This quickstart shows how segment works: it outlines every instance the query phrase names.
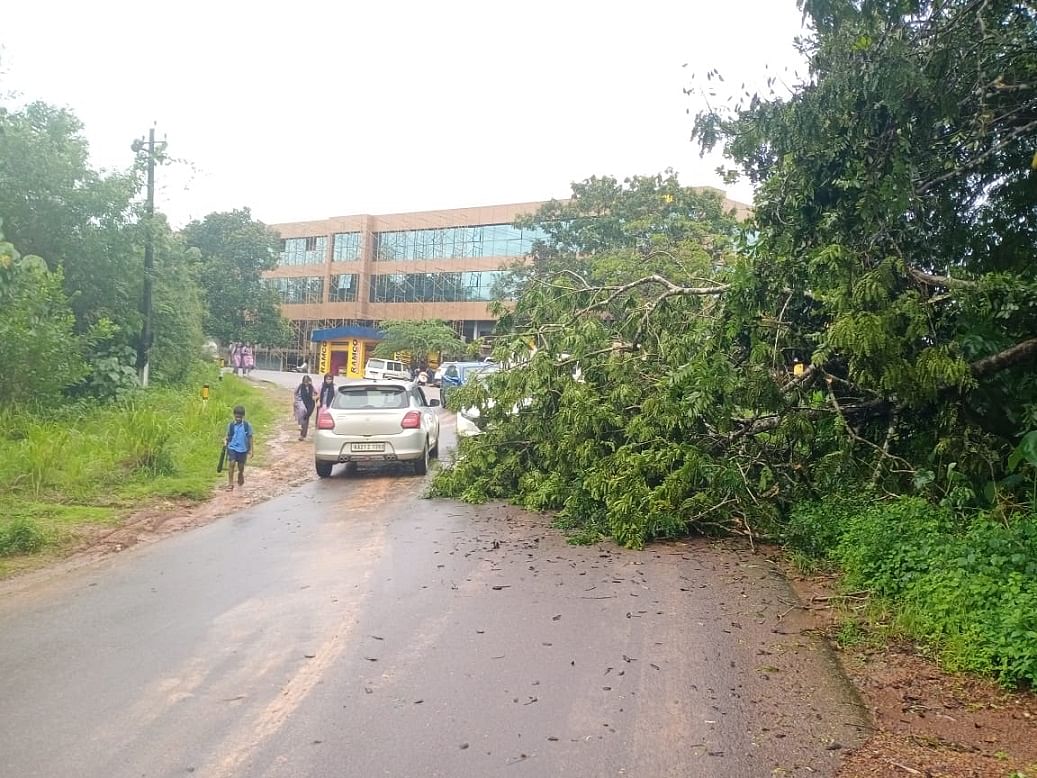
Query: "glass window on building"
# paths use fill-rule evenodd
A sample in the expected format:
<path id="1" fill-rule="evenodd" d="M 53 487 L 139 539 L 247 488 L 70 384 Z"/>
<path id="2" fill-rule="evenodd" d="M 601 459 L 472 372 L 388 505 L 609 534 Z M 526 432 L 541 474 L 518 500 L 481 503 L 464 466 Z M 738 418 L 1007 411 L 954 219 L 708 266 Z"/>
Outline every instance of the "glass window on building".
<path id="1" fill-rule="evenodd" d="M 381 303 L 489 301 L 497 298 L 499 292 L 504 292 L 504 283 L 509 273 L 505 271 L 478 271 L 480 272 L 389 274 L 372 276 L 368 301 Z"/>
<path id="2" fill-rule="evenodd" d="M 359 260 L 361 257 L 362 236 L 360 232 L 351 232 L 347 233 L 338 233 L 334 235 L 333 242 L 333 261 L 348 261 Z"/>
<path id="3" fill-rule="evenodd" d="M 319 304 L 323 303 L 324 286 L 324 277 L 306 277 L 305 296 L 304 301 L 308 304 Z"/>
<path id="4" fill-rule="evenodd" d="M 357 300 L 357 293 L 359 278 L 358 274 L 343 274 L 332 276 L 330 288 L 330 302 L 351 302 Z"/>
<path id="5" fill-rule="evenodd" d="M 278 265 L 283 266 L 316 265 L 325 263 L 327 243 L 327 236 L 313 236 L 304 238 L 293 238 L 281 240 Z"/>
<path id="6" fill-rule="evenodd" d="M 542 231 L 535 229 L 520 229 L 510 225 L 500 224 L 419 230 L 379 232 L 375 234 L 375 259 L 382 261 L 410 261 L 437 258 L 520 257 L 528 255 L 531 250 L 533 242 L 544 237 Z"/>
<path id="7" fill-rule="evenodd" d="M 324 276 L 310 276 L 308 277 L 267 279 L 267 284 L 276 291 L 282 304 L 318 304 L 323 302 Z"/>

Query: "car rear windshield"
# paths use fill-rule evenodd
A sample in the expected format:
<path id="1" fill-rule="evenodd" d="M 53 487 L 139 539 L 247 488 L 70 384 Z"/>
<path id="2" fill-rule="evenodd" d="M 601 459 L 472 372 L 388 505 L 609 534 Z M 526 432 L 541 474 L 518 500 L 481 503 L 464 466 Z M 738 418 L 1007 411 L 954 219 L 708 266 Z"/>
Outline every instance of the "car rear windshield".
<path id="1" fill-rule="evenodd" d="M 339 390 L 332 403 L 332 409 L 349 410 L 359 410 L 400 409 L 408 407 L 408 399 L 406 390 L 401 387 L 344 387 Z"/>

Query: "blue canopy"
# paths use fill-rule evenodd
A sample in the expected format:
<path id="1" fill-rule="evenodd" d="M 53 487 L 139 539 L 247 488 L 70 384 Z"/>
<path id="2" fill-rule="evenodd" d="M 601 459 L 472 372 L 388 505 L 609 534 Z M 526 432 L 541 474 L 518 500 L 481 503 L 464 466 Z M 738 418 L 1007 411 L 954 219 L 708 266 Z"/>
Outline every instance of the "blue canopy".
<path id="1" fill-rule="evenodd" d="M 339 326 L 341 327 L 327 328 L 314 330 L 311 334 L 311 341 L 317 342 L 341 340 L 356 338 L 371 341 L 379 341 L 384 339 L 384 334 L 378 329 L 373 327 L 353 326 Z"/>

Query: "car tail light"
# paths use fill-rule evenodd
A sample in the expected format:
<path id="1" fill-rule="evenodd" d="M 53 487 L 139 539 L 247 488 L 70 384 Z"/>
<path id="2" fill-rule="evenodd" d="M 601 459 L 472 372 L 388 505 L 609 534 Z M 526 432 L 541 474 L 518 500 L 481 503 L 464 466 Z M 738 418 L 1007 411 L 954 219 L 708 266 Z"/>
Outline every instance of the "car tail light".
<path id="1" fill-rule="evenodd" d="M 401 421 L 401 428 L 406 429 L 413 429 L 420 428 L 421 424 L 421 414 L 417 411 L 410 411 L 406 413 Z"/>
<path id="2" fill-rule="evenodd" d="M 331 414 L 326 409 L 322 408 L 318 411 L 317 424 L 317 429 L 322 430 L 333 430 L 335 427 L 335 421 Z"/>

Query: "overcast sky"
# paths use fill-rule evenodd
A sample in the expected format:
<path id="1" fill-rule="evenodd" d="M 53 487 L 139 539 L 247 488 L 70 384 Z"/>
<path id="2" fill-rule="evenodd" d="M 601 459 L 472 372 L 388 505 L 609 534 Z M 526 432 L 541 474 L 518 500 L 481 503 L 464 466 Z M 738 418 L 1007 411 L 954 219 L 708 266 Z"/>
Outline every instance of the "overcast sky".
<path id="1" fill-rule="evenodd" d="M 693 115 L 704 103 L 681 93 L 695 74 L 717 67 L 735 92 L 742 80 L 760 86 L 769 72 L 801 68 L 792 44 L 802 21 L 794 0 L 644 0 L 612 3 L 578 0 L 525 0 L 515 3 L 469 0 L 295 2 L 264 5 L 233 0 L 186 0 L 165 4 L 103 0 L 92 2 L 38 0 L 5 5 L 0 32 L 0 91 L 71 108 L 85 124 L 96 167 L 125 168 L 131 161 L 130 143 L 155 123 L 179 164 L 159 171 L 158 206 L 176 226 L 214 211 L 250 206 L 256 218 L 273 223 L 359 213 L 383 213 L 565 198 L 571 182 L 597 174 L 621 177 L 676 169 L 685 185 L 721 185 L 714 171 L 719 158 L 702 159 L 689 139 Z M 747 184 L 728 188 L 728 195 L 747 202 L 753 195 Z"/>

